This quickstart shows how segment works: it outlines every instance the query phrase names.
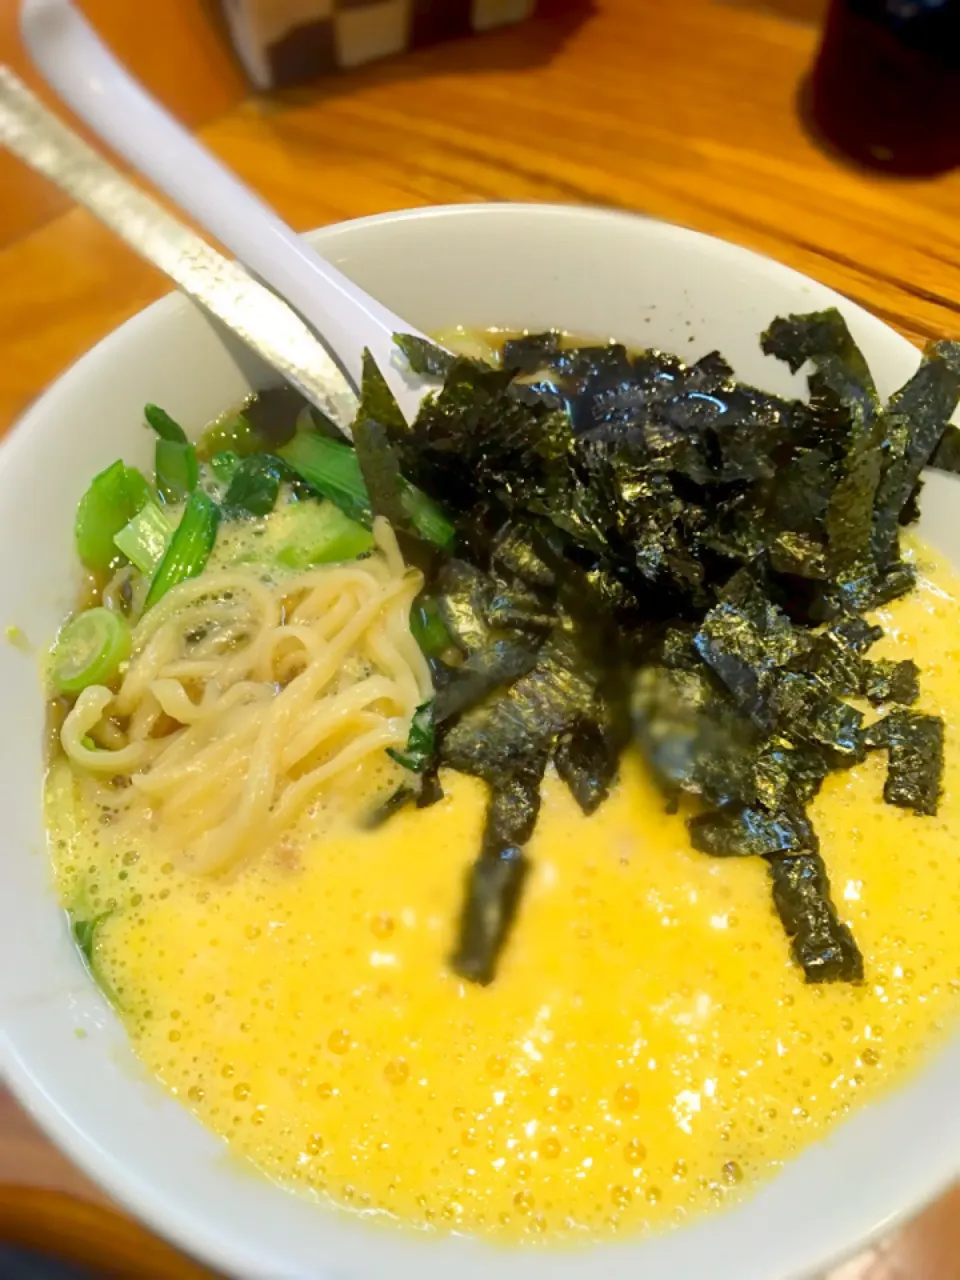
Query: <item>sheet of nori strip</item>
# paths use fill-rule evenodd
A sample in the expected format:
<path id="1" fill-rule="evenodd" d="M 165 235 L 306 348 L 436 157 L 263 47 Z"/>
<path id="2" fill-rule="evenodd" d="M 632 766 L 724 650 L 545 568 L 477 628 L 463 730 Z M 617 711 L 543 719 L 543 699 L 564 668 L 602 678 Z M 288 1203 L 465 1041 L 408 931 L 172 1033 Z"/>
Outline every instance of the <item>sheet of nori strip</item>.
<path id="1" fill-rule="evenodd" d="M 803 970 L 807 982 L 814 983 L 839 981 L 862 982 L 864 970 L 863 958 L 849 929 L 839 918 L 831 898 L 829 881 L 823 860 L 818 853 L 805 852 L 786 856 L 772 856 L 767 859 L 772 885 L 774 904 L 791 945 L 794 957 Z"/>
<path id="2" fill-rule="evenodd" d="M 944 744 L 944 726 L 941 717 L 915 712 L 895 710 L 870 727 L 866 735 L 867 746 L 874 748 L 886 748 L 888 752 L 888 768 L 883 795 L 887 803 L 912 810 L 921 815 L 934 816 L 937 812 L 942 783 Z"/>
<path id="3" fill-rule="evenodd" d="M 883 415 L 887 445 L 882 479 L 878 490 L 872 542 L 874 559 L 881 570 L 898 558 L 898 534 L 900 515 L 917 485 L 922 470 L 930 460 L 960 399 L 960 343 L 940 342 L 928 346 L 921 366 L 912 379 L 890 399 Z"/>
<path id="4" fill-rule="evenodd" d="M 722 809 L 697 815 L 687 822 L 693 847 L 699 851 L 721 857 L 765 856 L 817 851 L 817 838 L 807 816 L 799 809 L 792 811 L 784 808 L 772 814 L 760 808 L 731 805 Z"/>
<path id="5" fill-rule="evenodd" d="M 560 735 L 555 749 L 554 760 L 557 771 L 583 812 L 588 815 L 593 813 L 607 797 L 618 772 L 620 745 L 610 731 L 606 732 L 594 721 L 582 718 Z"/>
<path id="6" fill-rule="evenodd" d="M 488 806 L 480 854 L 467 874 L 457 942 L 451 965 L 460 976 L 484 986 L 494 979 L 498 961 L 519 908 L 523 888 L 529 869 L 529 863 L 522 849 L 532 834 L 540 807 L 540 783 L 544 763 L 527 761 L 519 766 L 513 775 L 503 778 L 493 789 Z"/>

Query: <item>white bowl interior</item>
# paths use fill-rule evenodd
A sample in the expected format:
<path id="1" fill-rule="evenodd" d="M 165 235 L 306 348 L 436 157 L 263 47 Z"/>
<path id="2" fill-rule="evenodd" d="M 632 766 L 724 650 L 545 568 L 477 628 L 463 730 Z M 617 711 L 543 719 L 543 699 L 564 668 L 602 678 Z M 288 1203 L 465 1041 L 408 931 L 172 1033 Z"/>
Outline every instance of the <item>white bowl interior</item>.
<path id="1" fill-rule="evenodd" d="M 42 702 L 36 659 L 0 644 L 0 692 L 7 728 L 0 745 L 6 835 L 1 852 L 5 911 L 0 937 L 0 1060 L 10 1084 L 58 1142 L 113 1194 L 157 1229 L 230 1275 L 362 1280 L 389 1273 L 398 1280 L 485 1277 L 494 1264 L 503 1280 L 573 1280 L 602 1267 L 610 1280 L 641 1274 L 648 1280 L 775 1280 L 810 1274 L 918 1204 L 954 1176 L 960 1166 L 960 1110 L 954 1105 L 960 1043 L 949 1045 L 913 1084 L 844 1125 L 830 1140 L 810 1150 L 743 1207 L 668 1236 L 564 1254 L 497 1252 L 465 1239 L 436 1240 L 375 1227 L 284 1193 L 238 1161 L 140 1070 L 119 1024 L 84 971 L 51 891 L 40 811 Z M 882 323 L 820 285 L 746 251 L 662 224 L 602 212 L 533 206 L 484 206 L 421 211 L 330 227 L 312 237 L 320 251 L 413 324 L 428 331 L 459 323 L 471 326 L 553 327 L 676 351 L 691 360 L 718 346 L 743 377 L 776 392 L 803 390 L 782 365 L 761 355 L 757 336 L 775 314 L 839 305 L 866 353 L 884 395 L 902 383 L 917 364 L 918 352 Z M 152 441 L 139 425 L 143 403 L 156 400 L 193 430 L 268 380 L 268 372 L 180 296 L 163 300 L 118 330 L 79 362 L 27 413 L 0 452 L 0 625 L 18 624 L 38 651 L 51 639 L 76 587 L 71 528 L 76 503 L 93 474 L 116 458 L 147 464 Z M 952 513 L 959 492 L 953 479 L 935 476 L 924 493 L 924 534 L 960 564 L 960 538 Z"/>

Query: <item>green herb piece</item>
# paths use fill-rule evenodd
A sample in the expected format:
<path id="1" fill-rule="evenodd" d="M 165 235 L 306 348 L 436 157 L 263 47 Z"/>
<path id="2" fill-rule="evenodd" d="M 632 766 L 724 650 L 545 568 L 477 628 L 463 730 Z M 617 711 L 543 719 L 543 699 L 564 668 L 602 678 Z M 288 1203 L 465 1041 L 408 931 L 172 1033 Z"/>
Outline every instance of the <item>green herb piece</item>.
<path id="1" fill-rule="evenodd" d="M 412 372 L 419 376 L 442 379 L 446 378 L 454 364 L 456 358 L 437 345 L 425 339 L 409 334 L 394 334 L 394 342 L 406 359 Z"/>
<path id="2" fill-rule="evenodd" d="M 387 747 L 387 754 L 405 769 L 417 773 L 422 773 L 432 764 L 436 753 L 436 739 L 434 723 L 434 704 L 432 700 L 419 706 L 413 714 L 406 747 L 402 750 Z"/>
<path id="3" fill-rule="evenodd" d="M 153 501 L 148 501 L 133 519 L 116 534 L 114 541 L 116 548 L 142 573 L 148 576 L 153 573 L 162 559 L 173 533 L 173 526 L 165 513 Z"/>
<path id="4" fill-rule="evenodd" d="M 817 851 L 817 838 L 806 815 L 798 810 L 792 812 L 784 809 L 772 814 L 755 807 L 731 805 L 716 811 L 697 815 L 687 822 L 693 847 L 699 851 L 718 857 L 767 856 Z"/>
<path id="5" fill-rule="evenodd" d="M 452 646 L 452 639 L 444 623 L 436 601 L 432 596 L 421 594 L 412 604 L 410 616 L 410 629 L 424 655 L 430 658 L 438 658 Z"/>
<path id="6" fill-rule="evenodd" d="M 369 527 L 372 522 L 372 511 L 356 453 L 349 445 L 332 440 L 313 432 L 300 432 L 279 451 L 281 458 L 311 486 L 341 509 L 352 520 Z"/>
<path id="7" fill-rule="evenodd" d="M 117 558 L 117 550 L 113 539 L 141 509 L 151 497 L 150 487 L 140 470 L 126 466 L 118 460 L 95 477 L 79 503 L 75 523 L 75 540 L 79 557 L 86 567 L 95 572 L 106 572 Z"/>
<path id="8" fill-rule="evenodd" d="M 163 409 L 153 404 L 147 404 L 144 409 L 144 416 L 147 423 L 157 434 L 161 439 L 171 443 L 188 444 L 188 438 L 182 427 Z"/>
<path id="9" fill-rule="evenodd" d="M 887 803 L 912 810 L 919 815 L 936 816 L 942 784 L 944 744 L 944 724 L 939 717 L 920 713 L 895 710 L 867 730 L 866 740 L 868 747 L 888 749 L 888 770 L 883 793 Z"/>
<path id="10" fill-rule="evenodd" d="M 526 641 L 503 640 L 492 643 L 487 648 L 475 651 L 460 665 L 452 670 L 444 685 L 437 689 L 434 707 L 434 717 L 437 724 L 444 723 L 476 705 L 496 689 L 512 683 L 533 669 L 538 659 L 538 647 Z"/>
<path id="11" fill-rule="evenodd" d="M 199 440 L 197 446 L 198 457 L 202 460 L 210 460 L 218 454 L 229 452 L 241 457 L 245 457 L 261 452 L 264 447 L 264 440 L 255 430 L 244 411 L 240 413 L 228 413 L 206 428 Z"/>
<path id="12" fill-rule="evenodd" d="M 232 450 L 224 450 L 213 455 L 209 460 L 209 465 L 216 479 L 222 483 L 228 483 L 241 461 L 240 455 Z"/>
<path id="13" fill-rule="evenodd" d="M 267 516 L 275 507 L 281 484 L 288 474 L 288 466 L 280 459 L 270 454 L 259 454 L 240 460 L 233 471 L 228 488 L 223 499 L 224 509 L 234 515 Z"/>
<path id="14" fill-rule="evenodd" d="M 152 608 L 168 591 L 180 583 L 201 574 L 213 549 L 220 518 L 220 510 L 216 503 L 204 493 L 197 491 L 189 499 L 180 522 L 156 571 L 146 597 L 145 610 Z"/>
<path id="15" fill-rule="evenodd" d="M 90 919 L 72 921 L 72 931 L 74 939 L 88 967 L 92 968 L 94 961 L 94 951 L 97 933 L 100 927 L 107 918 L 114 913 L 110 910 L 107 910 Z"/>
<path id="16" fill-rule="evenodd" d="M 161 438 L 156 442 L 155 462 L 156 485 L 160 497 L 165 503 L 178 504 L 184 502 L 196 488 L 199 476 L 199 466 L 195 447 L 190 443 Z"/>
<path id="17" fill-rule="evenodd" d="M 449 553 L 453 548 L 455 537 L 455 528 L 435 502 L 420 490 L 404 481 L 401 492 L 401 500 L 402 506 L 414 530 L 426 541 Z"/>
<path id="18" fill-rule="evenodd" d="M 121 664 L 130 656 L 132 640 L 129 625 L 120 614 L 101 606 L 84 611 L 72 618 L 60 632 L 53 651 L 50 675 L 52 687 L 57 694 L 76 695 L 92 685 L 108 685 L 116 678 Z"/>
<path id="19" fill-rule="evenodd" d="M 794 956 L 809 983 L 835 982 L 860 982 L 863 978 L 863 959 L 848 927 L 840 920 L 831 898 L 829 881 L 823 861 L 818 854 L 810 852 L 787 856 L 775 856 L 768 859 L 774 902 L 785 932 L 790 939 Z"/>
<path id="20" fill-rule="evenodd" d="M 369 527 L 372 522 L 373 514 L 357 453 L 349 446 L 313 433 L 300 432 L 280 450 L 280 455 L 307 483 L 338 506 L 352 519 Z M 427 540 L 443 547 L 451 546 L 455 530 L 431 500 L 404 481 L 401 496 L 404 511 L 417 531 Z"/>
<path id="21" fill-rule="evenodd" d="M 343 562 L 356 559 L 370 552 L 374 544 L 370 531 L 349 518 L 330 501 L 308 501 L 293 504 L 274 514 L 267 531 L 276 561 L 286 569 L 303 570 L 317 565 Z"/>

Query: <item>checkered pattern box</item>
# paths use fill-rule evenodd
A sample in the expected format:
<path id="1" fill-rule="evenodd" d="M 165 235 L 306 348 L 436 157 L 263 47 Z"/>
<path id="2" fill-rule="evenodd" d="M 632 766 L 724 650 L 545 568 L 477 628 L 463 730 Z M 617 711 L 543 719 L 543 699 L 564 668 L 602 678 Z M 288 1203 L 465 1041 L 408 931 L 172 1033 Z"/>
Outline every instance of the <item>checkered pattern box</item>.
<path id="1" fill-rule="evenodd" d="M 276 88 L 301 83 L 328 71 L 352 67 L 418 46 L 524 20 L 532 13 L 536 0 L 220 0 L 234 45 L 252 81 L 260 88 Z"/>

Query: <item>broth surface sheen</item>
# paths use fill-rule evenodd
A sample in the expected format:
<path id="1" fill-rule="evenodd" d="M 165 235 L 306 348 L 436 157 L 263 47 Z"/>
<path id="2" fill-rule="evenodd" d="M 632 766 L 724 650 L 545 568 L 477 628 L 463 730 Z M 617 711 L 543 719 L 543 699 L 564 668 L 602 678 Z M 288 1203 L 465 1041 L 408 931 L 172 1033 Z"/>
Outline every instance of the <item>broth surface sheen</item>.
<path id="1" fill-rule="evenodd" d="M 200 880 L 157 851 L 149 829 L 118 825 L 89 807 L 64 807 L 59 789 L 48 786 L 47 817 L 60 897 L 69 910 L 107 914 L 97 929 L 93 971 L 114 1000 L 144 1064 L 237 1153 L 285 1186 L 415 1227 L 470 1232 L 505 1242 L 584 1240 L 668 1225 L 745 1195 L 852 1111 L 901 1081 L 942 1038 L 960 1006 L 960 857 L 960 582 L 943 559 L 914 543 L 920 586 L 877 616 L 887 632 L 870 656 L 915 659 L 922 675 L 919 708 L 945 717 L 945 790 L 937 817 L 920 817 L 882 802 L 885 754 L 830 777 L 811 808 L 836 901 L 864 951 L 865 984 L 806 986 L 772 907 L 766 867 L 760 859 L 713 859 L 691 850 L 682 815 L 671 816 L 639 761 L 628 756 L 616 791 L 594 816 L 585 818 L 558 779 L 548 773 L 540 818 L 529 849 L 535 871 L 497 980 L 486 990 L 463 983 L 446 968 L 464 875 L 479 845 L 485 796 L 480 782 L 447 773 L 445 801 L 423 811 L 405 809 L 374 833 L 356 829 L 358 778 L 284 844 L 226 877 Z"/>

